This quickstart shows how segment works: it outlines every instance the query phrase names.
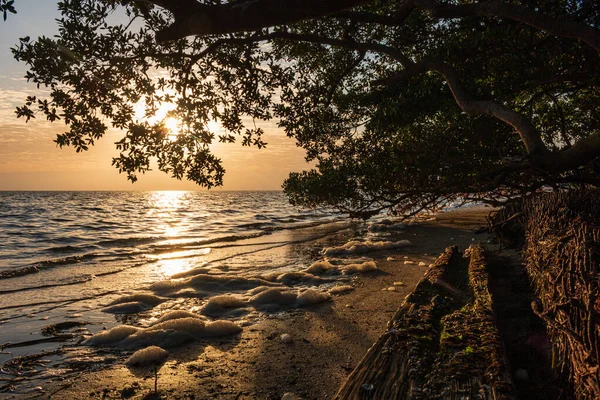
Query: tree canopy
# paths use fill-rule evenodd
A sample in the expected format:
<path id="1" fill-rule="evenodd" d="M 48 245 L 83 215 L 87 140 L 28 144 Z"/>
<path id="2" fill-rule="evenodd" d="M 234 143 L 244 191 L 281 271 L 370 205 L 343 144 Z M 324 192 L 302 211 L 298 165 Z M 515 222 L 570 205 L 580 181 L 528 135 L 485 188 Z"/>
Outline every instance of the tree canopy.
<path id="1" fill-rule="evenodd" d="M 155 157 L 160 169 L 179 179 L 185 177 L 209 188 L 222 183 L 223 166 L 207 147 L 214 141 L 233 142 L 240 138 L 243 145 L 265 146 L 255 122 L 273 119 L 307 152 L 307 160 L 315 162 L 315 169 L 291 174 L 283 185 L 293 204 L 332 206 L 360 217 L 385 209 L 405 214 L 436 206 L 450 199 L 503 201 L 550 187 L 598 184 L 597 164 L 600 153 L 600 30 L 600 8 L 595 0 L 515 0 L 493 1 L 445 0 L 142 0 L 67 0 L 57 3 L 62 15 L 58 37 L 23 38 L 13 50 L 15 58 L 28 64 L 27 80 L 49 89 L 47 98 L 30 97 L 16 114 L 28 120 L 38 115 L 66 123 L 68 130 L 56 138 L 57 145 L 86 150 L 112 126 L 125 132 L 116 145 L 121 154 L 112 163 L 134 182 Z M 165 121 L 151 119 L 167 103 L 174 105 L 166 116 L 180 122 L 179 134 L 171 134 Z M 217 136 L 207 126 L 213 120 L 220 121 L 227 133 Z M 135 105 L 144 102 L 145 116 L 137 115 Z"/>

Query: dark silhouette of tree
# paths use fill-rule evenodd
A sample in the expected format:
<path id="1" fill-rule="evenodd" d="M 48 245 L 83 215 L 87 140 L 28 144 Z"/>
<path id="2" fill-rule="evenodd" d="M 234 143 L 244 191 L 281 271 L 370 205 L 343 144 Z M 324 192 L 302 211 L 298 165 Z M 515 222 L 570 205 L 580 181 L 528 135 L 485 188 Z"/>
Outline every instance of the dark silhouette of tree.
<path id="1" fill-rule="evenodd" d="M 105 133 L 109 125 L 126 131 L 117 146 L 122 153 L 112 162 L 132 180 L 156 157 L 160 169 L 177 178 L 186 177 L 206 187 L 220 185 L 224 171 L 219 160 L 210 153 L 208 145 L 214 141 L 232 142 L 241 136 L 243 145 L 263 146 L 262 132 L 252 121 L 274 119 L 307 153 L 307 160 L 317 162 L 314 170 L 291 174 L 283 187 L 294 204 L 333 206 L 361 217 L 388 208 L 403 214 L 433 207 L 449 199 L 484 200 L 495 203 L 550 187 L 559 188 L 568 185 L 598 185 L 597 163 L 600 152 L 599 84 L 600 80 L 600 7 L 592 0 L 507 0 L 503 1 L 433 0 L 243 0 L 224 2 L 217 0 L 175 0 L 113 1 L 70 0 L 58 3 L 62 13 L 58 38 L 22 39 L 13 55 L 29 65 L 28 80 L 51 89 L 48 99 L 29 98 L 16 114 L 28 119 L 40 112 L 51 120 L 63 120 L 70 129 L 56 139 L 59 145 L 85 150 Z M 164 123 L 136 118 L 133 105 L 144 100 L 149 118 L 165 103 L 175 104 L 168 116 L 181 121 L 181 133 L 171 137 Z M 206 128 L 210 120 L 220 120 L 227 132 L 217 137 Z M 129 20 L 117 24 L 113 15 L 124 11 Z"/>

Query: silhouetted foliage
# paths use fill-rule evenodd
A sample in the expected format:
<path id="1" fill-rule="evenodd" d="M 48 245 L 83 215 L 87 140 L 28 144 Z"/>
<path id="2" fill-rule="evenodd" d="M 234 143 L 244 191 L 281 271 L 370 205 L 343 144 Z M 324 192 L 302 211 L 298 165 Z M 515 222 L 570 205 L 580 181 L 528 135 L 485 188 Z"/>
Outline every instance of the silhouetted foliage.
<path id="1" fill-rule="evenodd" d="M 549 187 L 569 184 L 598 185 L 595 163 L 600 152 L 599 82 L 600 10 L 593 0 L 448 1 L 422 0 L 386 1 L 297 0 L 289 3 L 273 0 L 245 0 L 232 2 L 187 0 L 161 1 L 70 0 L 57 3 L 62 14 L 58 38 L 21 39 L 13 55 L 29 65 L 28 80 L 51 90 L 47 99 L 30 98 L 16 113 L 27 120 L 40 113 L 50 120 L 63 120 L 70 129 L 56 139 L 58 144 L 85 151 L 112 126 L 126 133 L 116 144 L 121 153 L 112 163 L 135 182 L 138 173 L 148 170 L 151 158 L 156 158 L 160 169 L 179 179 L 185 177 L 207 187 L 221 184 L 224 169 L 208 147 L 213 141 L 232 142 L 241 136 L 243 145 L 264 146 L 256 121 L 274 119 L 307 153 L 307 160 L 316 162 L 314 170 L 291 174 L 283 187 L 294 204 L 333 206 L 361 217 L 388 208 L 399 213 L 415 212 L 452 199 L 501 201 Z M 150 119 L 166 102 L 174 105 L 166 117 L 181 121 L 180 133 L 172 136 L 164 121 Z M 217 136 L 206 127 L 210 120 L 219 120 L 227 132 Z M 146 103 L 145 119 L 136 114 L 134 105 L 142 101 Z"/>

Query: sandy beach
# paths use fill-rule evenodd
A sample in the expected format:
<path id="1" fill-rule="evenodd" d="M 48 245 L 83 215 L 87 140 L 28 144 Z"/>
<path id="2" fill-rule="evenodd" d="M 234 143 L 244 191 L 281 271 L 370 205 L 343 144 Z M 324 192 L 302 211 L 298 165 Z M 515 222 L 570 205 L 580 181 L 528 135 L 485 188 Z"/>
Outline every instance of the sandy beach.
<path id="1" fill-rule="evenodd" d="M 235 338 L 203 343 L 199 342 L 172 351 L 168 362 L 160 369 L 158 385 L 161 398 L 176 399 L 280 399 L 288 392 L 288 398 L 325 399 L 332 396 L 371 346 L 384 331 L 387 323 L 407 295 L 421 278 L 428 267 L 448 245 L 455 244 L 464 249 L 473 243 L 486 243 L 489 238 L 489 234 L 475 234 L 476 230 L 486 224 L 485 218 L 492 209 L 485 207 L 475 207 L 440 213 L 434 219 L 412 224 L 403 235 L 414 244 L 401 250 L 385 251 L 370 255 L 377 261 L 378 270 L 357 276 L 353 281 L 354 290 L 333 296 L 333 301 L 310 307 L 288 311 L 285 318 L 275 313 L 257 324 L 247 327 Z M 141 399 L 152 391 L 154 383 L 152 378 L 135 378 L 121 362 L 114 367 L 96 372 L 83 372 L 77 376 L 57 383 L 37 398 L 68 399 L 113 399 L 122 398 Z"/>

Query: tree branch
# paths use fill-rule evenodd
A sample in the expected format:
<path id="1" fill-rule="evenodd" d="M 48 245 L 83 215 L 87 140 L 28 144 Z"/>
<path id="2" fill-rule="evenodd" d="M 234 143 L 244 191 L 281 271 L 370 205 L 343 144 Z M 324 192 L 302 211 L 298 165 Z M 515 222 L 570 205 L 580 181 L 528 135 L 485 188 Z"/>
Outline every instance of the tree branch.
<path id="1" fill-rule="evenodd" d="M 348 19 L 355 22 L 364 23 L 371 23 L 388 26 L 399 26 L 405 21 L 415 8 L 414 1 L 410 0 L 403 3 L 395 16 L 391 16 L 376 14 L 365 12 L 343 11 L 331 15 L 331 17 Z"/>
<path id="2" fill-rule="evenodd" d="M 202 36 L 250 31 L 254 31 L 265 28 L 293 23 L 308 19 L 330 15 L 368 2 L 370 0 L 251 0 L 231 2 L 219 5 L 209 6 L 199 3 L 194 0 L 176 0 L 172 1 L 158 0 L 147 0 L 150 2 L 173 13 L 176 21 L 169 27 L 157 33 L 157 41 L 161 42 L 175 40 L 192 35 Z"/>
<path id="3" fill-rule="evenodd" d="M 414 0 L 417 5 L 431 11 L 433 16 L 440 19 L 451 18 L 457 18 L 471 16 L 482 16 L 506 18 L 526 24 L 557 36 L 578 39 L 590 45 L 598 52 L 600 52 L 600 30 L 587 25 L 562 18 L 555 18 L 519 5 L 505 3 L 500 1 L 493 1 L 459 5 L 451 5 L 441 4 L 434 0 Z"/>
<path id="4" fill-rule="evenodd" d="M 543 154 L 547 152 L 547 149 L 541 138 L 540 133 L 531 122 L 524 115 L 512 110 L 497 102 L 476 100 L 472 98 L 454 68 L 447 64 L 435 59 L 430 59 L 417 63 L 412 63 L 398 74 L 388 78 L 375 81 L 374 84 L 387 84 L 401 82 L 406 80 L 413 76 L 421 74 L 429 71 L 435 71 L 444 77 L 454 97 L 457 104 L 463 111 L 472 116 L 481 115 L 489 115 L 498 119 L 506 123 L 514 128 L 520 136 L 529 155 L 537 153 Z"/>

